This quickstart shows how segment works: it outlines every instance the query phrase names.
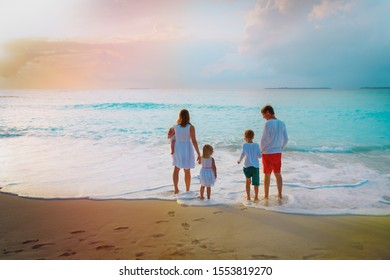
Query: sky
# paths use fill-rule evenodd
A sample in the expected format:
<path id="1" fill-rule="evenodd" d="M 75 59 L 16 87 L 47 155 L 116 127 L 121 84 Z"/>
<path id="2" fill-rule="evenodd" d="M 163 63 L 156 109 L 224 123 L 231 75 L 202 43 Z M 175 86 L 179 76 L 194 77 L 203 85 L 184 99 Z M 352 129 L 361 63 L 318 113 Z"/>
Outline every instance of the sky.
<path id="1" fill-rule="evenodd" d="M 390 86 L 390 1 L 384 0 L 169 0 L 160 1 L 143 0 L 0 0 L 0 89 L 65 88 L 69 89 L 144 88 L 212 88 L 253 89 L 271 87 L 316 87 L 353 88 L 365 86 Z"/>

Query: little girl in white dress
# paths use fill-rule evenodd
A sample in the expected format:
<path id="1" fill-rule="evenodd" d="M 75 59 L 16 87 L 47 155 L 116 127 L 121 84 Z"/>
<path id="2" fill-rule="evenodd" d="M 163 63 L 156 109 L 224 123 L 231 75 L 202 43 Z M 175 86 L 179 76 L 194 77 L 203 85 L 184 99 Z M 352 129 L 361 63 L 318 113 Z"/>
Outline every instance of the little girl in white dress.
<path id="1" fill-rule="evenodd" d="M 207 188 L 207 198 L 210 199 L 211 193 L 211 187 L 214 186 L 216 178 L 217 178 L 217 171 L 214 158 L 210 156 L 213 154 L 213 147 L 210 145 L 206 144 L 203 148 L 203 153 L 201 159 L 202 167 L 200 171 L 200 181 L 201 185 L 200 190 L 200 199 L 203 200 L 204 198 L 204 192 L 206 186 Z"/>

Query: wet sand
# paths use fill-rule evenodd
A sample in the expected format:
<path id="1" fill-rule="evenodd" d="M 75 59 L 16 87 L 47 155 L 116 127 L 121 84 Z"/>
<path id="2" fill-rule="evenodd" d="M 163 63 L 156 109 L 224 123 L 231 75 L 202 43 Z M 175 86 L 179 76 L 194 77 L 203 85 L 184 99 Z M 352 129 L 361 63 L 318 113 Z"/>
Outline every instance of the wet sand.
<path id="1" fill-rule="evenodd" d="M 314 216 L 282 214 L 239 206 L 184 207 L 172 201 L 140 200 L 112 200 L 102 201 L 80 200 L 50 200 L 28 199 L 0 193 L 0 260 L 33 260 L 37 259 L 64 260 L 70 259 L 81 260 L 137 260 L 236 260 L 304 260 L 308 259 L 321 260 L 365 260 L 390 259 L 390 216 Z"/>

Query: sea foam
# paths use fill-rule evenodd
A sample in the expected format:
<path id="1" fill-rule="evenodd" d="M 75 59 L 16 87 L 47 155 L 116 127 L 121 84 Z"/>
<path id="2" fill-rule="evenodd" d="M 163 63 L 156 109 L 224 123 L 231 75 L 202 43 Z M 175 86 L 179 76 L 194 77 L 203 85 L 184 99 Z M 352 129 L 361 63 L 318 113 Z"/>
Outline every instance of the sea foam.
<path id="1" fill-rule="evenodd" d="M 14 91 L 0 92 L 8 98 L 0 98 L 1 113 L 0 118 L 0 191 L 25 197 L 49 199 L 141 199 L 171 200 L 189 206 L 237 205 L 265 210 L 287 213 L 319 215 L 390 215 L 389 197 L 390 193 L 390 162 L 389 95 L 384 93 L 334 90 L 322 91 L 254 91 L 128 90 L 116 91 Z M 244 142 L 243 133 L 247 128 L 255 130 L 255 141 L 259 142 L 265 121 L 259 112 L 260 108 L 269 102 L 276 108 L 277 117 L 285 121 L 290 139 L 283 156 L 282 172 L 284 181 L 283 200 L 277 200 L 275 181 L 271 176 L 271 199 L 267 201 L 246 202 L 245 179 L 241 166 L 236 163 Z M 181 192 L 177 195 L 173 194 L 172 175 L 173 166 L 167 135 L 167 129 L 175 123 L 178 113 L 183 108 L 189 109 L 200 148 L 207 143 L 213 146 L 218 175 L 210 200 L 199 200 L 199 164 L 192 171 L 191 192 L 185 193 L 183 171 L 180 172 L 179 188 Z M 260 197 L 263 192 L 263 176 L 261 172 Z"/>

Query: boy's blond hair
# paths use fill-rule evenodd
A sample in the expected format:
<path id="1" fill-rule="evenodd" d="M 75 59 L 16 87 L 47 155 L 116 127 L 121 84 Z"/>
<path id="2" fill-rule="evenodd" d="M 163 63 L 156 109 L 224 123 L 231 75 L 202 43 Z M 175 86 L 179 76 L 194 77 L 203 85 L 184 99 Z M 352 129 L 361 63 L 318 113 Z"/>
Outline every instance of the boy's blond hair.
<path id="1" fill-rule="evenodd" d="M 244 132 L 244 135 L 245 139 L 249 139 L 253 140 L 254 138 L 254 134 L 253 130 L 249 130 L 251 129 L 247 130 Z"/>

